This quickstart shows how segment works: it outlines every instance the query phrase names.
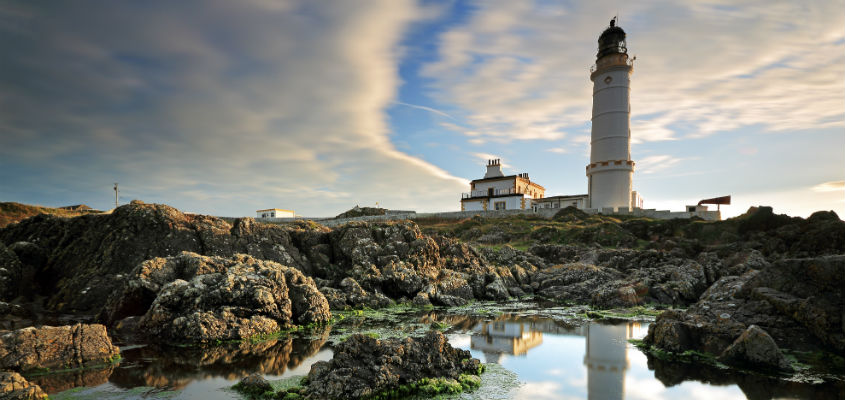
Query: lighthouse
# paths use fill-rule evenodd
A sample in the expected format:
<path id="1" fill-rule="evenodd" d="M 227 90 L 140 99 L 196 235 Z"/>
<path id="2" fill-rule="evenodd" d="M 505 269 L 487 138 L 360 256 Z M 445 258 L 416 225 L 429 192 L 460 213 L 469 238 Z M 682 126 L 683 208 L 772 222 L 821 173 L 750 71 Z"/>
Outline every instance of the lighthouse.
<path id="1" fill-rule="evenodd" d="M 633 71 L 633 60 L 628 57 L 626 45 L 626 34 L 623 29 L 616 25 L 616 17 L 598 38 L 598 51 L 595 65 L 591 69 L 590 79 L 593 83 L 593 98 L 590 163 L 586 168 L 586 174 L 588 178 L 588 208 L 601 209 L 612 208 L 617 211 L 620 207 L 629 209 L 638 204 L 632 204 L 632 181 L 635 163 L 630 158 L 630 78 Z"/>

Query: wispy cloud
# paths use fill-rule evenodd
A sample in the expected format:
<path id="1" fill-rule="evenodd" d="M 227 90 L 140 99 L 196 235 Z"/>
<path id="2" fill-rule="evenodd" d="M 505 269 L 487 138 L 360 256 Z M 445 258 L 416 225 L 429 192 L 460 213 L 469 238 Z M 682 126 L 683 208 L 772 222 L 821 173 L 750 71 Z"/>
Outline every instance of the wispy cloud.
<path id="1" fill-rule="evenodd" d="M 834 192 L 841 191 L 845 192 L 845 181 L 830 181 L 828 182 L 821 183 L 812 187 L 811 189 L 816 192 Z"/>
<path id="2" fill-rule="evenodd" d="M 427 111 L 447 118 L 454 119 L 453 117 L 446 113 L 442 111 L 429 107 L 419 105 L 411 104 L 399 101 L 395 101 L 392 103 L 405 106 L 418 109 Z"/>
<path id="3" fill-rule="evenodd" d="M 683 159 L 667 155 L 654 155 L 645 157 L 637 161 L 636 168 L 637 173 L 642 174 L 651 174 L 671 168 L 677 165 Z"/>
<path id="4" fill-rule="evenodd" d="M 5 196 L 22 197 L 35 190 L 61 203 L 82 202 L 106 208 L 111 181 L 119 181 L 129 195 L 151 201 L 162 201 L 199 212 L 248 215 L 255 209 L 275 206 L 294 209 L 300 214 L 330 214 L 355 204 L 379 203 L 388 207 L 444 210 L 459 207 L 453 196 L 464 188 L 464 181 L 427 162 L 398 151 L 390 141 L 385 111 L 395 99 L 398 82 L 398 46 L 408 25 L 427 13 L 410 0 L 383 0 L 364 4 L 260 1 L 233 2 L 212 0 L 200 2 L 132 2 L 16 3 L 0 8 L 0 52 L 7 55 L 0 70 L 0 170 L 0 190 Z M 43 189 L 27 182 L 42 181 Z M 446 114 L 426 107 L 413 106 L 432 112 Z M 102 202 L 92 196 L 103 192 Z"/>

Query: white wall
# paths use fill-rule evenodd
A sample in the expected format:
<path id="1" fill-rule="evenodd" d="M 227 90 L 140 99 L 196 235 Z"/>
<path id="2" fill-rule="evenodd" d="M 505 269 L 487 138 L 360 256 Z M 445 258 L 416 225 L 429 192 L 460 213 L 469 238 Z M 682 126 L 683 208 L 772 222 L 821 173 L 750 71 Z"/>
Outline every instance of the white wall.
<path id="1" fill-rule="evenodd" d="M 505 203 L 505 210 L 513 210 L 522 208 L 522 199 L 525 198 L 525 207 L 528 208 L 530 207 L 530 199 L 528 199 L 523 196 L 510 196 L 506 197 L 496 197 L 490 198 L 488 206 L 488 210 L 495 210 L 496 203 L 502 202 Z"/>
<path id="2" fill-rule="evenodd" d="M 464 212 L 465 211 L 483 211 L 483 207 L 482 200 L 467 200 L 462 202 Z"/>
<path id="3" fill-rule="evenodd" d="M 493 188 L 495 190 L 505 190 L 512 189 L 514 185 L 514 179 L 510 179 L 508 180 L 499 180 L 495 181 L 485 182 L 476 183 L 473 192 L 484 192 L 485 197 L 489 188 Z"/>
<path id="4" fill-rule="evenodd" d="M 268 211 L 256 211 L 256 218 L 291 218 L 295 217 L 294 211 L 282 210 L 270 210 Z"/>
<path id="5" fill-rule="evenodd" d="M 532 202 L 532 207 L 535 206 L 539 208 L 546 208 L 559 209 L 568 207 L 573 206 L 579 209 L 582 209 L 586 208 L 586 197 L 579 197 L 581 198 L 559 199 L 538 199 Z"/>
<path id="6" fill-rule="evenodd" d="M 631 184 L 633 172 L 621 170 L 605 170 L 607 171 L 594 172 L 591 177 L 592 179 L 590 197 L 590 208 L 597 208 L 599 209 L 609 207 L 615 208 L 624 207 L 631 208 Z"/>

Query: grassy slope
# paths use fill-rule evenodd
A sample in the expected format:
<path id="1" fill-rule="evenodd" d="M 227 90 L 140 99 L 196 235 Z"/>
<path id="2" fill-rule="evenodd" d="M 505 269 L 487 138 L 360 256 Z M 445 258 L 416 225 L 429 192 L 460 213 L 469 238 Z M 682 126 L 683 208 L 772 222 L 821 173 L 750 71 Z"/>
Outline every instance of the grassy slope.
<path id="1" fill-rule="evenodd" d="M 101 213 L 101 211 L 93 210 L 82 210 L 76 211 L 54 208 L 29 205 L 13 202 L 0 202 L 0 228 L 4 227 L 12 223 L 17 222 L 30 217 L 41 214 L 50 214 L 62 217 L 71 217 L 94 213 Z"/>
<path id="2" fill-rule="evenodd" d="M 642 241 L 619 225 L 634 217 L 618 216 L 580 216 L 569 218 L 565 217 L 550 219 L 529 215 L 519 215 L 499 218 L 436 219 L 427 218 L 414 220 L 423 231 L 430 234 L 439 234 L 486 246 L 497 247 L 507 244 L 515 248 L 524 250 L 536 243 L 588 243 L 595 242 L 607 246 L 639 247 L 643 245 Z M 653 219 L 637 218 L 645 223 L 655 223 Z"/>

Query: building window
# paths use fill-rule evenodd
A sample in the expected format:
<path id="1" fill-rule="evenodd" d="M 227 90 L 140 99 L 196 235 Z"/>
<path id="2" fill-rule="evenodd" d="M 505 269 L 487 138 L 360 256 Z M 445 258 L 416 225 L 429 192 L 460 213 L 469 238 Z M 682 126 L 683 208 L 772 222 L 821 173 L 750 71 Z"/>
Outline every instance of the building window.
<path id="1" fill-rule="evenodd" d="M 495 202 L 494 205 L 495 210 L 505 210 L 505 204 L 507 204 L 503 201 L 499 202 Z"/>

